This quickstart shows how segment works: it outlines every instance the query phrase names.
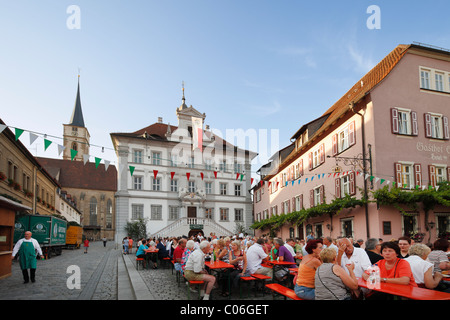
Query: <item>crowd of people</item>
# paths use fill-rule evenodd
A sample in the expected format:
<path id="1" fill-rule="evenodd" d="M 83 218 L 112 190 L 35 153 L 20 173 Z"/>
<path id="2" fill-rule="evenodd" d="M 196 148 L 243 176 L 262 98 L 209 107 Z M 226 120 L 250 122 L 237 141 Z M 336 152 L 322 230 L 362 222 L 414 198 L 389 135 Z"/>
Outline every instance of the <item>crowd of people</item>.
<path id="1" fill-rule="evenodd" d="M 227 279 L 214 277 L 205 270 L 205 260 L 213 259 L 226 262 L 234 266 L 230 273 L 231 289 L 239 287 L 240 278 L 254 274 L 266 275 L 270 279 L 291 287 L 301 299 L 311 300 L 385 299 L 389 296 L 358 286 L 358 278 L 368 279 L 368 269 L 375 265 L 379 268 L 381 282 L 421 287 L 450 293 L 450 282 L 442 279 L 450 269 L 449 254 L 449 242 L 445 239 L 438 239 L 430 246 L 418 243 L 406 237 L 384 242 L 380 239 L 371 238 L 366 241 L 342 237 L 337 239 L 326 237 L 315 239 L 312 233 L 305 239 L 286 239 L 266 237 L 253 237 L 243 234 L 224 237 L 218 237 L 213 234 L 206 238 L 199 234 L 188 238 L 187 236 L 158 239 L 141 239 L 136 242 L 136 257 L 145 257 L 145 251 L 152 247 L 158 249 L 158 260 L 168 257 L 174 261 L 174 268 L 182 273 L 187 280 L 202 280 L 205 284 L 200 293 L 204 300 L 209 299 L 212 288 L 220 289 L 223 296 L 230 295 Z M 269 259 L 293 263 L 274 268 L 268 264 Z M 131 244 L 124 239 L 124 253 L 129 253 Z M 152 260 L 154 268 L 158 268 L 156 260 Z M 297 271 L 295 275 L 291 272 L 294 267 Z M 194 287 L 188 290 L 195 291 Z"/>

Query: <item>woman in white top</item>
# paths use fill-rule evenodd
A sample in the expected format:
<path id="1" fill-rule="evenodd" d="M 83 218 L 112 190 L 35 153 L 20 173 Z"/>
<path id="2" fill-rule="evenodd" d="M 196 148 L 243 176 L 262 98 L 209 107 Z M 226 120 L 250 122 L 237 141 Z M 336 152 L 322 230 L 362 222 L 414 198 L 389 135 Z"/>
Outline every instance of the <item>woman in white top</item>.
<path id="1" fill-rule="evenodd" d="M 435 272 L 433 276 L 433 264 L 426 260 L 431 251 L 430 247 L 420 243 L 418 243 L 411 246 L 408 252 L 409 256 L 405 260 L 409 262 L 415 281 L 419 287 L 424 287 L 429 289 L 433 289 L 437 287 L 442 278 L 442 274 L 439 272 Z"/>

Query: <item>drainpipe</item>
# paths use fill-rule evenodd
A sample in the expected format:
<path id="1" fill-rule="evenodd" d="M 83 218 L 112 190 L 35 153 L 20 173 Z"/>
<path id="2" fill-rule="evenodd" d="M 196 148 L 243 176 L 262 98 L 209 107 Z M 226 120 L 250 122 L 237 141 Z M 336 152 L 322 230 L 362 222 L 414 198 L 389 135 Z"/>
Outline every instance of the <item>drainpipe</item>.
<path id="1" fill-rule="evenodd" d="M 362 141 L 363 165 L 363 169 L 365 175 L 367 173 L 366 154 L 365 130 L 365 125 L 364 114 L 362 114 L 354 110 L 355 105 L 354 101 L 350 103 L 350 108 L 354 113 L 359 115 L 361 118 Z M 366 230 L 367 238 L 370 238 L 369 224 L 368 201 L 367 203 L 368 198 L 368 194 L 367 181 L 364 177 L 364 194 L 363 196 L 366 200 L 364 205 L 365 209 L 366 226 Z"/>

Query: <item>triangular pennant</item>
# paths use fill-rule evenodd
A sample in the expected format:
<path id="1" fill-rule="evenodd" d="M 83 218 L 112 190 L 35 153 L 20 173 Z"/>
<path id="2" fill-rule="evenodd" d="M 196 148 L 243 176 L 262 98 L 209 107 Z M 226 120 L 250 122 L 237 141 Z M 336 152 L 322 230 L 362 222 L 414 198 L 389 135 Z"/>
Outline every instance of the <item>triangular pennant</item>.
<path id="1" fill-rule="evenodd" d="M 307 183 L 308 178 L 305 178 L 305 183 Z"/>
<path id="2" fill-rule="evenodd" d="M 158 172 L 158 170 L 153 170 L 154 178 L 156 179 Z"/>
<path id="3" fill-rule="evenodd" d="M 311 178 L 311 182 L 314 178 L 314 177 L 313 175 Z"/>
<path id="4" fill-rule="evenodd" d="M 89 161 L 89 157 L 91 157 L 87 154 L 83 154 L 83 159 L 84 165 Z"/>
<path id="5" fill-rule="evenodd" d="M 237 173 L 236 177 L 236 181 L 239 177 L 240 175 L 240 173 Z"/>
<path id="6" fill-rule="evenodd" d="M 133 176 L 133 175 L 135 168 L 134 166 L 129 166 L 129 168 L 131 176 Z"/>
<path id="7" fill-rule="evenodd" d="M 95 166 L 97 169 L 102 159 L 97 157 L 95 157 Z"/>
<path id="8" fill-rule="evenodd" d="M 204 178 L 204 174 L 202 171 L 200 174 L 202 181 Z"/>
<path id="9" fill-rule="evenodd" d="M 253 184 L 254 178 L 251 178 L 251 186 Z"/>
<path id="10" fill-rule="evenodd" d="M 30 145 L 33 144 L 38 137 L 38 135 L 36 135 L 30 132 L 29 135 L 30 141 Z"/>
<path id="11" fill-rule="evenodd" d="M 104 160 L 105 170 L 106 172 L 109 166 L 110 162 L 109 160 Z"/>
<path id="12" fill-rule="evenodd" d="M 374 176 L 370 176 L 370 181 L 372 182 L 375 177 Z"/>
<path id="13" fill-rule="evenodd" d="M 65 146 L 57 144 L 59 145 L 57 145 L 58 149 L 58 155 L 62 155 L 61 154 L 66 148 Z"/>
<path id="14" fill-rule="evenodd" d="M 214 171 L 214 175 L 217 180 L 217 171 Z"/>
<path id="15" fill-rule="evenodd" d="M 189 182 L 190 175 L 189 171 L 187 174 L 186 172 L 187 179 Z"/>
<path id="16" fill-rule="evenodd" d="M 15 129 L 15 140 L 17 141 L 24 131 L 24 130 L 16 128 Z"/>
<path id="17" fill-rule="evenodd" d="M 3 124 L 0 124 L 0 133 L 4 132 L 3 131 L 7 126 Z"/>
<path id="18" fill-rule="evenodd" d="M 244 175 L 245 174 L 241 174 L 240 182 L 241 180 L 242 182 Z"/>
<path id="19" fill-rule="evenodd" d="M 288 181 L 286 181 L 285 184 L 286 188 L 288 185 Z"/>
<path id="20" fill-rule="evenodd" d="M 292 183 L 292 186 L 294 186 L 295 181 L 293 179 Z"/>
<path id="21" fill-rule="evenodd" d="M 385 179 L 381 179 L 380 181 L 380 185 L 382 185 L 385 181 Z"/>
<path id="22" fill-rule="evenodd" d="M 70 149 L 71 156 L 71 160 L 73 161 L 78 152 L 77 150 Z"/>
<path id="23" fill-rule="evenodd" d="M 323 173 L 322 175 L 322 179 L 324 177 L 325 173 Z"/>
<path id="24" fill-rule="evenodd" d="M 365 180 L 367 180 L 370 176 L 371 175 L 367 174 L 365 176 Z"/>
<path id="25" fill-rule="evenodd" d="M 301 180 L 300 178 L 298 181 L 298 184 L 300 184 Z"/>
<path id="26" fill-rule="evenodd" d="M 171 172 L 171 180 L 173 180 L 175 173 L 176 172 Z"/>
<path id="27" fill-rule="evenodd" d="M 422 191 L 424 191 L 426 187 L 426 185 L 423 185 L 422 187 Z"/>
<path id="28" fill-rule="evenodd" d="M 52 141 L 45 139 L 44 140 L 44 150 L 46 151 L 48 147 L 52 144 Z"/>

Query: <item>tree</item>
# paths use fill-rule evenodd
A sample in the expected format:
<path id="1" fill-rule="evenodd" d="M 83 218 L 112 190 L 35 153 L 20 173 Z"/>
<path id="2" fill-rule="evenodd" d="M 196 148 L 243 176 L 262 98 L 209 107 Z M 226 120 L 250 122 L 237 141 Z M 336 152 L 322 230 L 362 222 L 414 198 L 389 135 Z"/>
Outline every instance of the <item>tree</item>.
<path id="1" fill-rule="evenodd" d="M 141 218 L 136 221 L 132 222 L 128 221 L 126 226 L 124 228 L 128 236 L 129 236 L 134 239 L 148 238 L 147 237 L 147 233 L 146 229 L 147 219 L 143 219 Z"/>

